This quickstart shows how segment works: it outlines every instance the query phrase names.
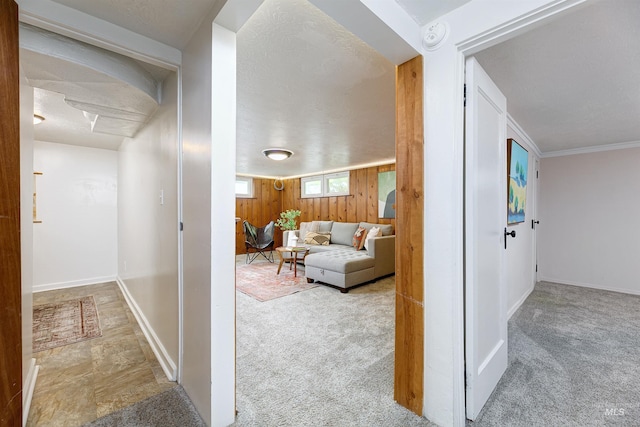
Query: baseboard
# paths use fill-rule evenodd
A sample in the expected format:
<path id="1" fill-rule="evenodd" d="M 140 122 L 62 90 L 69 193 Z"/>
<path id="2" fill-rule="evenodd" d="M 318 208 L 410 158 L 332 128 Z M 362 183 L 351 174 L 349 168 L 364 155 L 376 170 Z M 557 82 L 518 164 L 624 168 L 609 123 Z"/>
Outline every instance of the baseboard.
<path id="1" fill-rule="evenodd" d="M 177 368 L 175 363 L 171 358 L 162 343 L 144 315 L 142 311 L 133 298 L 123 280 L 119 276 L 116 280 L 126 300 L 149 344 L 167 377 L 171 381 L 176 381 L 177 375 Z"/>
<path id="2" fill-rule="evenodd" d="M 39 365 L 36 365 L 36 359 L 32 357 L 29 367 L 25 381 L 23 385 L 23 419 L 22 426 L 25 427 L 26 425 L 32 400 L 36 382 L 37 377 L 39 370 Z"/>
<path id="3" fill-rule="evenodd" d="M 111 282 L 116 281 L 116 276 L 103 276 L 101 277 L 97 277 L 65 282 L 60 282 L 47 284 L 35 285 L 33 287 L 33 292 L 35 293 L 52 290 L 69 288 L 81 286 L 98 284 L 107 282 Z"/>
<path id="4" fill-rule="evenodd" d="M 574 286 L 594 289 L 621 293 L 635 295 L 640 295 L 640 290 L 634 290 L 618 288 L 592 284 L 580 282 L 570 281 L 563 280 L 545 277 L 540 277 L 539 281 L 549 282 L 564 285 Z"/>
<path id="5" fill-rule="evenodd" d="M 535 284 L 528 289 L 525 293 L 508 311 L 508 315 L 507 319 L 510 319 L 512 316 L 520 307 L 533 291 L 535 286 Z"/>

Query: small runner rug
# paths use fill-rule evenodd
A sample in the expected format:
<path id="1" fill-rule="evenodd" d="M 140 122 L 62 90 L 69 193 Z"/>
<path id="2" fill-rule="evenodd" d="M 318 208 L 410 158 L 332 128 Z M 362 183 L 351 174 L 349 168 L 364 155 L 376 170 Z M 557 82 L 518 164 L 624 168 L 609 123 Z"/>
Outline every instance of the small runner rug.
<path id="1" fill-rule="evenodd" d="M 283 264 L 280 274 L 276 274 L 278 266 L 277 261 L 276 263 L 244 264 L 237 267 L 236 272 L 236 289 L 250 296 L 259 301 L 267 301 L 317 287 L 318 285 L 314 283 L 308 284 L 304 275 L 304 269 L 298 266 L 297 277 L 294 277 L 294 271 L 289 269 L 288 263 Z"/>
<path id="2" fill-rule="evenodd" d="M 36 353 L 44 350 L 75 343 L 93 338 L 102 336 L 97 310 L 93 296 L 89 296 L 62 302 L 33 306 L 33 352 Z"/>

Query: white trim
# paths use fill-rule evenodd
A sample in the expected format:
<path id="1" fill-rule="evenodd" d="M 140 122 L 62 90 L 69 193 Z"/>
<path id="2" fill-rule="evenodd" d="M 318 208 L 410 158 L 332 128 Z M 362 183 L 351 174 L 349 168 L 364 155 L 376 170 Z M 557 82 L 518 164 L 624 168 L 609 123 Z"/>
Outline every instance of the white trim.
<path id="1" fill-rule="evenodd" d="M 533 291 L 535 287 L 535 283 L 534 285 L 530 287 L 516 303 L 508 310 L 507 319 L 510 319 L 513 315 L 520 307 Z"/>
<path id="2" fill-rule="evenodd" d="M 528 135 L 507 111 L 507 126 L 511 127 L 515 131 L 522 136 L 527 144 L 532 150 L 537 157 L 540 158 L 542 154 L 539 148 L 535 143 L 532 138 Z"/>
<path id="3" fill-rule="evenodd" d="M 182 62 L 182 54 L 180 50 L 111 23 L 50 0 L 21 0 L 20 5 L 20 21 L 82 41 L 120 54 L 151 63 L 155 65 L 175 70 Z"/>
<path id="4" fill-rule="evenodd" d="M 120 277 L 118 276 L 116 280 L 122 292 L 129 307 L 133 313 L 141 329 L 167 377 L 171 381 L 176 381 L 177 373 L 177 368 L 175 363 L 171 358 L 160 340 L 130 293 L 126 285 Z"/>
<path id="5" fill-rule="evenodd" d="M 177 227 L 178 239 L 178 329 L 179 333 L 178 338 L 178 366 L 176 379 L 179 384 L 182 384 L 182 379 L 184 352 L 184 277 L 184 270 L 183 255 L 184 251 L 183 232 L 181 225 L 183 221 L 183 164 L 182 105 L 182 66 L 177 69 L 178 86 L 177 101 L 177 121 L 178 125 L 177 158 L 177 187 L 178 221 Z"/>
<path id="6" fill-rule="evenodd" d="M 46 284 L 34 285 L 33 288 L 34 293 L 53 290 L 69 288 L 82 286 L 99 284 L 101 283 L 112 282 L 116 280 L 116 275 L 112 276 L 105 276 L 83 279 L 73 281 L 63 282 L 58 282 Z"/>
<path id="7" fill-rule="evenodd" d="M 545 277 L 538 278 L 540 282 L 550 282 L 556 284 L 571 286 L 581 287 L 599 290 L 615 292 L 626 294 L 635 295 L 640 295 L 640 290 L 635 290 L 618 288 L 593 284 L 588 283 L 549 278 Z"/>
<path id="8" fill-rule="evenodd" d="M 546 152 L 541 155 L 542 158 L 548 158 L 581 154 L 586 154 L 600 152 L 617 150 L 635 148 L 640 148 L 640 141 L 630 141 L 630 142 L 607 144 L 595 146 L 571 149 L 554 151 L 550 152 Z"/>
<path id="9" fill-rule="evenodd" d="M 40 366 L 36 364 L 36 359 L 32 358 L 30 362 L 29 370 L 28 370 L 26 378 L 23 385 L 23 403 L 22 426 L 25 427 L 27 422 L 30 408 L 36 383 L 36 381 Z"/>

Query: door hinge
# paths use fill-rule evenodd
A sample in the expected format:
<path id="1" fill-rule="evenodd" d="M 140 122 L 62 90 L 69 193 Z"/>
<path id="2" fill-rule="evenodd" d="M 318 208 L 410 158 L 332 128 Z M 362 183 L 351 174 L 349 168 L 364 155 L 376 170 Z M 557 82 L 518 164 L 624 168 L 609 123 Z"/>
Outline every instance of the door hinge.
<path id="1" fill-rule="evenodd" d="M 181 231 L 183 231 L 184 228 L 183 223 L 184 222 L 180 222 L 179 229 Z"/>
<path id="2" fill-rule="evenodd" d="M 536 171 L 536 177 L 538 180 L 539 176 L 539 171 Z"/>
<path id="3" fill-rule="evenodd" d="M 464 84 L 463 93 L 463 106 L 466 107 L 467 95 L 467 86 L 468 85 Z"/>
<path id="4" fill-rule="evenodd" d="M 536 267 L 535 271 L 538 272 L 538 266 L 536 263 Z"/>

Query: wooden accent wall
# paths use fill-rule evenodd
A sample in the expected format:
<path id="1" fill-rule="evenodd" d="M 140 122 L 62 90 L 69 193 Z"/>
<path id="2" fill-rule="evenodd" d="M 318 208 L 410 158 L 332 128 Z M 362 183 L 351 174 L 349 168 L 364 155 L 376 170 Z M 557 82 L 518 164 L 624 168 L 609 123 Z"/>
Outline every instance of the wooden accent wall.
<path id="1" fill-rule="evenodd" d="M 350 171 L 350 196 L 307 198 L 301 198 L 301 186 L 299 178 L 286 180 L 283 195 L 283 210 L 290 209 L 297 209 L 301 210 L 300 222 L 306 222 L 316 220 L 329 220 L 345 222 L 359 222 L 364 221 L 373 223 L 388 224 L 396 225 L 396 220 L 378 218 L 378 172 L 395 171 L 395 164 L 380 166 Z"/>
<path id="2" fill-rule="evenodd" d="M 242 254 L 246 253 L 244 241 L 244 234 L 242 225 L 242 221 L 247 220 L 252 224 L 261 227 L 269 223 L 271 220 L 276 221 L 282 211 L 282 191 L 275 190 L 272 179 L 268 179 L 254 178 L 254 198 L 236 198 L 236 217 L 240 218 L 240 221 L 236 223 L 236 254 Z M 275 237 L 275 247 L 282 246 L 282 231 L 276 228 Z"/>
<path id="3" fill-rule="evenodd" d="M 396 248 L 404 248 L 396 251 L 396 316 L 394 397 L 397 402 L 419 415 L 422 415 L 424 388 L 423 379 L 424 365 L 424 302 L 423 256 L 424 186 L 423 179 L 424 157 L 423 109 L 423 77 L 422 56 L 419 56 L 397 67 L 396 96 L 396 132 L 397 190 L 396 195 L 397 213 Z"/>
<path id="4" fill-rule="evenodd" d="M 21 269 L 20 214 L 20 134 L 19 130 L 20 116 L 18 28 L 18 8 L 14 0 L 0 0 L 0 75 L 0 91 L 2 98 L 0 105 L 0 371 L 3 377 L 0 383 L 0 426 L 18 426 L 22 424 L 22 380 Z"/>

